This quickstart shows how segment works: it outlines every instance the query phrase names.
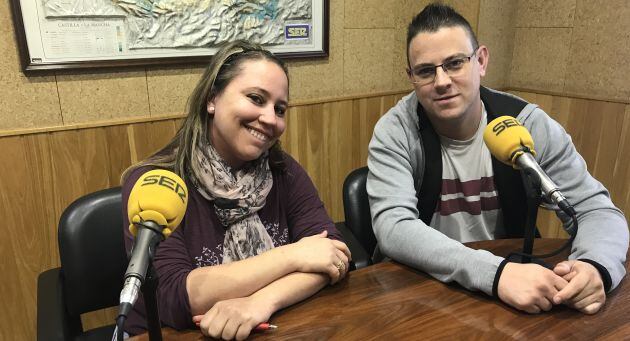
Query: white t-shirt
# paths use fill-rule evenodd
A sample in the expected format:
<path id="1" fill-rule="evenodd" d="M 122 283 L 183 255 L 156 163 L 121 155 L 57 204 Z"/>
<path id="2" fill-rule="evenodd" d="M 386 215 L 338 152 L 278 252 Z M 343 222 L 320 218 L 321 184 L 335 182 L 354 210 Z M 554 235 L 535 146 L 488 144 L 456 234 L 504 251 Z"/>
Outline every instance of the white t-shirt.
<path id="1" fill-rule="evenodd" d="M 451 139 L 440 135 L 442 163 L 442 182 L 440 196 L 430 226 L 453 239 L 464 242 L 495 239 L 503 234 L 502 219 L 497 191 L 494 180 L 491 155 L 483 140 L 483 132 L 487 125 L 487 113 L 482 106 L 482 116 L 478 129 L 473 137 L 464 141 Z"/>

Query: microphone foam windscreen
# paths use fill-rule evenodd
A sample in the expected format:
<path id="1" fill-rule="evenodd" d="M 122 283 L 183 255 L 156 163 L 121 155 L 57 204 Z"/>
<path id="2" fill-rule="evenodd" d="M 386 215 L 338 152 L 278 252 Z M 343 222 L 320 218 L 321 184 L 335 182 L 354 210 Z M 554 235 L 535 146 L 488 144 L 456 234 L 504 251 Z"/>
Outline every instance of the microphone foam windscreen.
<path id="1" fill-rule="evenodd" d="M 484 141 L 493 156 L 503 163 L 516 167 L 514 162 L 523 152 L 528 152 L 535 156 L 533 139 L 527 129 L 517 120 L 513 117 L 509 116 L 501 116 L 488 123 L 483 135 Z"/>
<path id="2" fill-rule="evenodd" d="M 164 227 L 163 234 L 167 238 L 180 223 L 184 216 L 187 207 L 188 195 L 187 187 L 182 179 L 174 173 L 166 170 L 156 169 L 143 174 L 134 185 L 130 193 L 127 207 L 130 224 L 129 229 L 135 237 L 137 231 L 134 223 L 139 223 L 145 221 L 152 221 Z"/>

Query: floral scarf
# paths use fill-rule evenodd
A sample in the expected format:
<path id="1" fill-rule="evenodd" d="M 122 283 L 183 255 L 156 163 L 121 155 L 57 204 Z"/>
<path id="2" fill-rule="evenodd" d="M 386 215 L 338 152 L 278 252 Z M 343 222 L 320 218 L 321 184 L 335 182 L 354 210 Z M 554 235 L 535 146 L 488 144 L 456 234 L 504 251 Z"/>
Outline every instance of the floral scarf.
<path id="1" fill-rule="evenodd" d="M 266 198 L 273 184 L 273 180 L 269 165 L 267 151 L 256 160 L 249 162 L 241 169 L 235 172 L 225 162 L 218 154 L 215 148 L 204 138 L 200 136 L 191 155 L 191 171 L 189 175 L 192 182 L 203 197 L 214 202 L 215 211 L 220 222 L 226 229 L 223 246 L 223 264 L 248 258 L 262 253 L 274 247 L 273 241 L 264 226 L 257 213 L 265 204 Z"/>

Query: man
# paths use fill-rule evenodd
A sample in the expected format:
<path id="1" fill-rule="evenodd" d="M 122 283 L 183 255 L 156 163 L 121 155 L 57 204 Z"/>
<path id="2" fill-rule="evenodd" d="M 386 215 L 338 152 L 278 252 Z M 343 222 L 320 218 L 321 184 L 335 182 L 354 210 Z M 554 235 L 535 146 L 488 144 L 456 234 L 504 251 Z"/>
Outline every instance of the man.
<path id="1" fill-rule="evenodd" d="M 537 107 L 511 95 L 480 87 L 480 79 L 485 75 L 489 59 L 488 49 L 478 43 L 469 23 L 450 7 L 433 3 L 417 15 L 409 26 L 407 44 L 409 78 L 415 89 L 378 121 L 369 147 L 367 191 L 369 195 L 373 225 L 378 244 L 375 256 L 383 255 L 422 270 L 444 282 L 455 281 L 469 289 L 483 291 L 518 309 L 533 313 L 550 310 L 554 305 L 564 304 L 588 314 L 596 313 L 603 305 L 608 292 L 617 286 L 625 274 L 624 262 L 628 246 L 628 228 L 624 216 L 611 202 L 607 190 L 587 172 L 585 163 L 560 125 Z M 537 264 L 523 264 L 510 262 L 487 251 L 470 249 L 460 242 L 523 236 L 523 215 L 518 212 L 525 203 L 523 186 L 518 172 L 492 158 L 481 137 L 488 121 L 505 114 L 515 116 L 531 133 L 536 144 L 537 161 L 577 210 L 579 228 L 569 260 L 559 263 L 551 270 Z M 571 227 L 570 219 L 559 212 L 566 229 Z"/>

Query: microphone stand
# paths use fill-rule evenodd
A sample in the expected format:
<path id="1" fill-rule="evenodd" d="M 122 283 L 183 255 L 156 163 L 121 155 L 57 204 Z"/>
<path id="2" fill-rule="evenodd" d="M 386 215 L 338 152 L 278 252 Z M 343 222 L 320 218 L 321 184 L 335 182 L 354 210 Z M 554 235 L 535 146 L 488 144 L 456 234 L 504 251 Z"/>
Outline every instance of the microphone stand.
<path id="1" fill-rule="evenodd" d="M 539 205 L 542 201 L 542 192 L 540 179 L 534 174 L 524 169 L 521 173 L 527 200 L 527 213 L 525 223 L 523 249 L 522 253 L 528 255 L 532 255 L 534 242 L 536 231 L 536 223 Z M 531 263 L 533 259 L 529 256 L 522 255 L 521 259 L 521 263 Z"/>
<path id="2" fill-rule="evenodd" d="M 143 294 L 146 313 L 147 313 L 147 323 L 149 338 L 150 341 L 162 341 L 161 323 L 159 315 L 157 291 L 159 280 L 151 259 L 144 283 L 141 288 Z"/>
<path id="3" fill-rule="evenodd" d="M 525 264 L 533 262 L 552 270 L 554 268 L 543 260 L 544 259 L 557 255 L 572 245 L 572 243 L 577 233 L 578 227 L 577 214 L 571 204 L 559 205 L 560 209 L 572 219 L 572 231 L 568 231 L 571 237 L 561 247 L 556 250 L 549 253 L 534 255 L 533 250 L 534 240 L 536 236 L 536 224 L 538 209 L 544 197 L 542 192 L 540 178 L 534 173 L 527 170 L 521 170 L 521 177 L 525 188 L 527 210 L 525 219 L 523 247 L 522 252 L 512 252 L 506 257 L 511 261 Z"/>

